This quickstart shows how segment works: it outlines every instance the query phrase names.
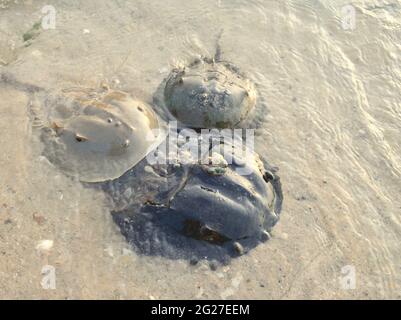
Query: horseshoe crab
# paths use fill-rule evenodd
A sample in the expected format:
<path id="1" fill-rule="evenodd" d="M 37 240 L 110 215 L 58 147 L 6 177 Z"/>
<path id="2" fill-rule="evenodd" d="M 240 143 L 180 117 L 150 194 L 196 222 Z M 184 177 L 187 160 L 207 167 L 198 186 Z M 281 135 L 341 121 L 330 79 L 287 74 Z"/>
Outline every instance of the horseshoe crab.
<path id="1" fill-rule="evenodd" d="M 196 59 L 187 65 L 174 68 L 164 83 L 164 91 L 162 100 L 165 108 L 179 121 L 185 126 L 193 128 L 234 128 L 245 119 L 255 106 L 256 102 L 256 92 L 254 84 L 242 74 L 238 68 L 231 63 L 221 59 L 221 51 L 218 39 L 216 52 L 213 58 L 202 57 Z"/>
<path id="2" fill-rule="evenodd" d="M 144 158 L 163 138 L 158 118 L 150 106 L 140 100 L 135 99 L 125 92 L 112 90 L 105 86 L 99 89 L 75 88 L 52 92 L 33 86 L 20 83 L 8 75 L 2 74 L 2 80 L 30 93 L 32 97 L 29 109 L 33 125 L 40 128 L 40 139 L 44 146 L 43 155 L 53 164 L 66 174 L 72 176 L 76 176 L 81 182 L 101 182 L 118 178 Z"/>
<path id="3" fill-rule="evenodd" d="M 212 142 L 199 160 L 192 163 L 183 162 L 186 151 L 180 149 L 175 159 L 170 159 L 168 164 L 151 164 L 145 159 L 121 177 L 104 185 L 103 189 L 113 198 L 115 208 L 112 212 L 114 220 L 118 225 L 122 233 L 137 252 L 147 255 L 156 255 L 174 259 L 187 259 L 194 263 L 203 259 L 225 263 L 231 258 L 245 253 L 270 237 L 269 232 L 278 220 L 282 202 L 281 182 L 272 168 L 255 153 L 248 149 L 238 152 L 239 148 L 238 144 L 227 141 L 216 145 Z M 206 142 L 198 140 L 199 145 Z"/>
<path id="4" fill-rule="evenodd" d="M 98 182 L 117 178 L 135 165 L 146 156 L 152 144 L 158 142 L 158 135 L 159 123 L 157 118 L 150 107 L 142 101 L 133 98 L 121 91 L 89 92 L 74 91 L 64 92 L 64 95 L 45 101 L 45 105 L 53 105 L 54 114 L 48 113 L 48 124 L 42 132 L 42 140 L 45 146 L 44 155 L 64 172 L 70 175 L 78 175 L 79 180 L 86 182 Z"/>

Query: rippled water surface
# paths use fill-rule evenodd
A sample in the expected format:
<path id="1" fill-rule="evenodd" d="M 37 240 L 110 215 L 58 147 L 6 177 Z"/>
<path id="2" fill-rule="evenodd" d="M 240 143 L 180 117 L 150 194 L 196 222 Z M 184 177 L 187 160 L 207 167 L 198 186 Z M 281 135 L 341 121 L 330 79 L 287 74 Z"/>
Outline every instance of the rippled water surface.
<path id="1" fill-rule="evenodd" d="M 2 1 L 0 5 L 0 69 L 26 83 L 50 90 L 76 86 L 95 87 L 103 83 L 133 93 L 148 102 L 173 65 L 198 55 L 214 55 L 216 35 L 223 30 L 220 44 L 224 58 L 234 63 L 256 83 L 258 88 L 258 116 L 264 121 L 256 136 L 256 150 L 279 168 L 285 199 L 281 220 L 273 231 L 271 240 L 214 272 L 204 263 L 192 267 L 185 261 L 139 256 L 131 250 L 112 221 L 103 193 L 87 188 L 60 173 L 40 154 L 39 145 L 35 143 L 27 111 L 29 96 L 19 87 L 0 83 L 0 121 L 1 138 L 0 171 L 0 298 L 235 298 L 272 299 L 277 298 L 401 298 L 401 7 L 400 0 L 303 0 L 284 1 L 262 0 L 164 0 L 100 1 L 56 0 Z M 56 9 L 56 29 L 39 29 L 32 37 L 26 34 L 44 15 L 41 10 L 47 4 Z M 42 268 L 47 265 L 54 266 L 56 274 L 56 290 L 42 289 Z M 41 240 L 53 240 L 53 247 L 49 250 L 36 249 Z M 355 11 L 355 25 L 344 20 L 350 12 L 349 3 Z M 349 287 L 346 276 L 353 276 Z"/>

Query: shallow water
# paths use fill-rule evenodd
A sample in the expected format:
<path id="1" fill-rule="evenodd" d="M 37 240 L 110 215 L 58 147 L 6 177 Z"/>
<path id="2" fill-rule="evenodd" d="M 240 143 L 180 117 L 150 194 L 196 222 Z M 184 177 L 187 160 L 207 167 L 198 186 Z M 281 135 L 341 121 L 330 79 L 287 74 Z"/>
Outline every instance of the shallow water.
<path id="1" fill-rule="evenodd" d="M 301 298 L 401 298 L 401 99 L 401 0 L 351 1 L 355 11 L 355 29 L 344 29 L 344 7 L 349 1 L 196 0 L 130 1 L 3 1 L 0 6 L 0 71 L 11 73 L 21 81 L 51 90 L 76 86 L 95 87 L 104 82 L 117 89 L 128 91 L 148 102 L 173 65 L 199 54 L 214 55 L 216 35 L 223 29 L 221 43 L 223 58 L 234 63 L 258 85 L 258 113 L 263 122 L 262 128 L 257 131 L 256 150 L 279 168 L 284 190 L 285 201 L 281 219 L 273 231 L 271 240 L 214 272 L 204 263 L 189 267 L 187 262 L 140 256 L 133 253 L 112 221 L 104 194 L 88 188 L 62 174 L 42 156 L 28 117 L 29 98 L 25 92 L 11 85 L 0 84 L 1 143 L 0 168 L 0 298 L 141 298 L 234 298 L 276 299 Z M 45 15 L 41 11 L 46 4 L 56 8 L 56 29 L 42 30 L 25 47 L 22 36 Z M 42 285 L 42 269 L 46 264 L 55 267 L 56 288 L 46 290 Z M 355 287 L 344 285 L 345 270 L 355 271 Z M 37 243 L 46 239 L 55 242 L 50 250 L 36 250 Z"/>

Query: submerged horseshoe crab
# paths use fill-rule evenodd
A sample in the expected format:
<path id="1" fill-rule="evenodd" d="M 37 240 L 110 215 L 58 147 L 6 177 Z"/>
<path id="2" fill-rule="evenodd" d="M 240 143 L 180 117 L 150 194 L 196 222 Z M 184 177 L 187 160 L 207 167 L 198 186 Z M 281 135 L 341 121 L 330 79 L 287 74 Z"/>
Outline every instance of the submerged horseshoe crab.
<path id="1" fill-rule="evenodd" d="M 137 252 L 147 255 L 162 256 L 173 259 L 187 259 L 194 262 L 205 260 L 227 263 L 230 258 L 244 254 L 260 243 L 269 239 L 269 232 L 279 219 L 282 202 L 282 192 L 279 178 L 269 166 L 255 152 L 248 150 L 244 153 L 234 151 L 240 148 L 234 143 L 229 142 L 217 145 L 231 151 L 231 161 L 226 160 L 226 153 L 212 145 L 199 161 L 188 163 L 182 161 L 185 151 L 179 151 L 175 159 L 170 159 L 170 164 L 158 164 L 150 165 L 146 159 L 118 179 L 103 185 L 103 189 L 111 196 L 115 203 L 112 214 L 122 233 Z M 204 159 L 215 159 L 209 162 Z"/>
<path id="2" fill-rule="evenodd" d="M 44 145 L 43 153 L 47 159 L 67 175 L 77 176 L 80 181 L 87 182 L 100 182 L 117 178 L 134 166 L 145 157 L 153 143 L 159 143 L 159 123 L 157 117 L 149 106 L 142 101 L 134 99 L 124 92 L 105 89 L 100 91 L 76 89 L 66 90 L 54 96 L 47 96 L 42 99 L 37 99 L 31 108 L 37 123 L 41 128 L 41 139 Z"/>
<path id="3" fill-rule="evenodd" d="M 28 108 L 33 127 L 39 128 L 39 135 L 44 147 L 42 153 L 49 161 L 67 175 L 76 177 L 82 182 L 101 182 L 118 178 L 144 158 L 148 152 L 154 149 L 164 139 L 162 124 L 150 106 L 141 100 L 135 99 L 127 93 L 109 89 L 105 84 L 98 89 L 77 87 L 58 91 L 52 91 L 19 81 L 10 73 L 0 73 L 0 82 L 29 94 L 31 98 Z"/>
<path id="4" fill-rule="evenodd" d="M 233 128 L 243 121 L 256 105 L 256 92 L 254 84 L 240 72 L 238 68 L 229 62 L 222 60 L 220 47 L 217 40 L 217 47 L 216 52 L 213 58 L 204 57 L 196 59 L 188 65 L 174 68 L 164 82 L 163 103 L 170 113 L 185 126 L 193 128 Z"/>

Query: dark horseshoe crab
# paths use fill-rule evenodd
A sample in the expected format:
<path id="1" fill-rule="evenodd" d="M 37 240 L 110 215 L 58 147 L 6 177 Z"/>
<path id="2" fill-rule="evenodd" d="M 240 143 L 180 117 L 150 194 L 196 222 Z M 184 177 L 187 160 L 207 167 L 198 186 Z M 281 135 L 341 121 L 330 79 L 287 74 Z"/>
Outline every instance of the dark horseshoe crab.
<path id="1" fill-rule="evenodd" d="M 210 146 L 198 161 L 192 163 L 184 162 L 186 150 L 179 150 L 175 159 L 170 156 L 168 164 L 150 164 L 146 158 L 120 178 L 103 185 L 103 189 L 111 195 L 115 202 L 113 214 L 114 221 L 118 224 L 122 233 L 138 252 L 147 255 L 156 255 L 174 259 L 187 259 L 193 262 L 205 259 L 222 263 L 228 262 L 230 258 L 244 254 L 254 247 L 270 238 L 269 233 L 278 220 L 282 203 L 282 194 L 280 180 L 270 166 L 251 150 L 242 150 L 239 144 L 231 142 L 221 142 L 217 144 L 210 142 Z M 199 145 L 206 142 L 198 140 Z"/>

